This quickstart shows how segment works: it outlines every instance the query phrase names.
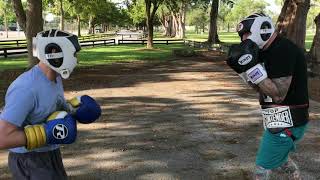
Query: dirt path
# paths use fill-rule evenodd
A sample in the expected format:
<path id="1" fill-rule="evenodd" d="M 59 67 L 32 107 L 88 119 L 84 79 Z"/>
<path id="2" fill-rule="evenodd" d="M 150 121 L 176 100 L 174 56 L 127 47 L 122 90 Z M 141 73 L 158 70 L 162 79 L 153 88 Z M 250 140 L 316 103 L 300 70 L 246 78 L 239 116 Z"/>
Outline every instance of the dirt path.
<path id="1" fill-rule="evenodd" d="M 103 106 L 103 117 L 96 123 L 89 125 L 79 125 L 79 136 L 76 143 L 62 148 L 64 161 L 68 175 L 73 179 L 202 179 L 250 179 L 253 170 L 256 151 L 262 131 L 261 120 L 255 93 L 245 86 L 235 74 L 226 68 L 222 62 L 212 62 L 197 60 L 178 60 L 167 63 L 161 63 L 150 65 L 144 65 L 113 67 L 101 67 L 101 69 L 85 69 L 77 72 L 75 77 L 66 83 L 67 97 L 83 94 L 93 95 Z M 297 150 L 298 153 L 291 156 L 300 164 L 305 180 L 320 179 L 320 158 L 319 128 L 320 106 L 312 102 L 310 128 Z M 6 165 L 6 152 L 0 151 L 0 179 L 4 179 L 9 177 Z M 82 81 L 78 86 L 74 85 Z"/>

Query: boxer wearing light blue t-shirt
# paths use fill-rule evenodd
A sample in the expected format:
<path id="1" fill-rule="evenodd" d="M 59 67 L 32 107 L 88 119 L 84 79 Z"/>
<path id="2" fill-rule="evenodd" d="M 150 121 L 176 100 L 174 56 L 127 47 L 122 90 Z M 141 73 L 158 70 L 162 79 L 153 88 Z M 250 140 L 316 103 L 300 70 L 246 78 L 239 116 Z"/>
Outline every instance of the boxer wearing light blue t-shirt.
<path id="1" fill-rule="evenodd" d="M 8 88 L 5 99 L 5 105 L 0 115 L 0 149 L 9 149 L 9 154 L 8 163 L 13 179 L 25 180 L 52 180 L 56 179 L 63 180 L 68 178 L 64 168 L 60 151 L 59 144 L 69 144 L 74 142 L 76 138 L 77 132 L 75 115 L 70 113 L 70 105 L 67 105 L 64 96 L 64 92 L 61 77 L 65 79 L 69 77 L 77 63 L 76 54 L 80 49 L 80 45 L 76 36 L 63 31 L 53 30 L 39 32 L 33 40 L 33 55 L 41 61 L 38 64 L 28 71 L 20 75 Z"/>
<path id="2" fill-rule="evenodd" d="M 9 86 L 5 99 L 5 106 L 3 111 L 0 116 L 0 119 L 8 122 L 17 126 L 18 127 L 23 128 L 27 125 L 32 125 L 37 124 L 44 123 L 49 115 L 54 112 L 60 110 L 66 110 L 66 102 L 64 96 L 62 81 L 60 76 L 56 77 L 56 82 L 50 81 L 41 70 L 37 64 L 30 70 L 26 72 L 21 75 Z M 44 147 L 32 150 L 38 152 L 45 152 L 51 150 L 57 149 L 59 145 L 47 145 Z M 17 153 L 25 153 L 29 151 L 24 147 L 14 148 L 9 150 Z"/>
<path id="3" fill-rule="evenodd" d="M 9 87 L 5 99 L 5 106 L 0 116 L 0 149 L 10 149 L 8 161 L 9 167 L 14 179 L 25 180 L 53 180 L 57 179 L 62 180 L 67 179 L 67 175 L 64 168 L 60 151 L 59 144 L 70 144 L 75 142 L 77 135 L 77 122 L 87 124 L 94 122 L 101 116 L 101 107 L 92 97 L 85 95 L 75 97 L 66 102 L 64 97 L 64 93 L 61 78 L 67 79 L 70 75 L 77 64 L 76 53 L 81 49 L 77 36 L 66 32 L 52 29 L 47 31 L 40 32 L 33 40 L 33 55 L 41 61 L 38 64 L 28 71 L 19 76 Z"/>

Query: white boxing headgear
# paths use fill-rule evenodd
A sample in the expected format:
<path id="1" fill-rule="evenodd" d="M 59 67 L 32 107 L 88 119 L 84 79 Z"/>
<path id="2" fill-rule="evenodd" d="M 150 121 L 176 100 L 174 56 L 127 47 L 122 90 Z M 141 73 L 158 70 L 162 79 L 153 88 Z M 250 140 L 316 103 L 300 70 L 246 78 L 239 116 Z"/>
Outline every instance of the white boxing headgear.
<path id="1" fill-rule="evenodd" d="M 61 75 L 61 77 L 65 79 L 68 78 L 77 64 L 76 52 L 80 51 L 81 48 L 76 35 L 66 32 L 58 30 L 53 29 L 45 31 L 39 32 L 36 37 L 33 38 L 33 56 L 38 58 L 42 62 Z"/>
<path id="2" fill-rule="evenodd" d="M 237 31 L 242 40 L 242 36 L 246 33 L 251 33 L 251 35 L 247 38 L 250 39 L 258 45 L 261 50 L 267 42 L 275 31 L 271 18 L 267 16 L 262 13 L 255 13 L 247 17 L 239 23 L 237 27 Z"/>

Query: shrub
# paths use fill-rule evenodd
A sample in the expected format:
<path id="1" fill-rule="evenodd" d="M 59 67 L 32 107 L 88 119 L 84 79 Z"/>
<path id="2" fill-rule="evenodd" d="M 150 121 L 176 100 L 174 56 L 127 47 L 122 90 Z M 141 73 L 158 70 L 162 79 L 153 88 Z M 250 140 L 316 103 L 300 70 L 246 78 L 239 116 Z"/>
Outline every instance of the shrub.
<path id="1" fill-rule="evenodd" d="M 196 55 L 196 53 L 194 49 L 189 47 L 187 47 L 183 49 L 173 49 L 173 54 L 178 57 L 191 57 Z"/>

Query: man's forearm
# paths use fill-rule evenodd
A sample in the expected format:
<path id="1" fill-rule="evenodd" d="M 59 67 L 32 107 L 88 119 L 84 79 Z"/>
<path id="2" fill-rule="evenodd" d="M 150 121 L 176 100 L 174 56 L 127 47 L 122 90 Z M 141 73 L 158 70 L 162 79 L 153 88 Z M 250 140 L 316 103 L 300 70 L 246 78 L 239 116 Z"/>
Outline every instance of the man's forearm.
<path id="1" fill-rule="evenodd" d="M 15 127 L 10 128 L 8 126 L 9 123 L 5 122 L 0 120 L 0 149 L 7 149 L 17 147 L 25 146 L 27 141 L 26 138 L 26 136 L 23 130 L 21 130 Z M 4 124 L 4 123 L 6 123 L 5 127 Z M 15 126 L 13 125 L 9 125 L 10 126 Z"/>
<path id="2" fill-rule="evenodd" d="M 291 83 L 292 77 L 293 76 L 287 76 L 289 77 L 284 77 L 272 79 L 268 78 L 264 80 L 258 84 L 259 90 L 264 94 L 271 97 L 274 102 L 278 103 L 282 102 L 285 98 L 289 89 Z"/>
<path id="3" fill-rule="evenodd" d="M 268 78 L 264 80 L 258 84 L 259 90 L 264 94 L 271 97 L 274 102 L 279 103 L 283 100 L 280 95 L 279 91 L 277 87 L 273 82 L 271 79 Z"/>

